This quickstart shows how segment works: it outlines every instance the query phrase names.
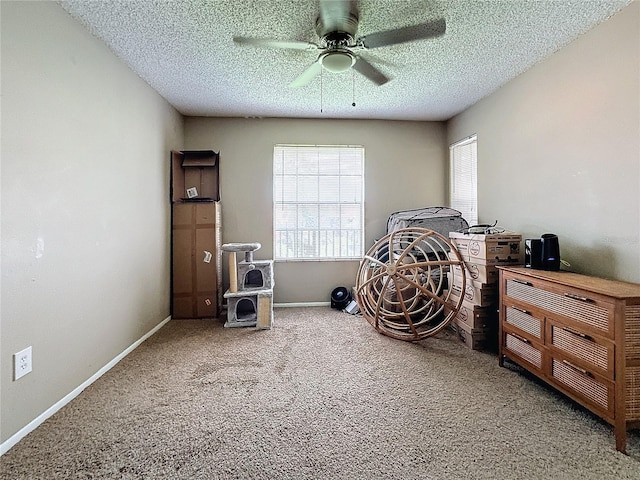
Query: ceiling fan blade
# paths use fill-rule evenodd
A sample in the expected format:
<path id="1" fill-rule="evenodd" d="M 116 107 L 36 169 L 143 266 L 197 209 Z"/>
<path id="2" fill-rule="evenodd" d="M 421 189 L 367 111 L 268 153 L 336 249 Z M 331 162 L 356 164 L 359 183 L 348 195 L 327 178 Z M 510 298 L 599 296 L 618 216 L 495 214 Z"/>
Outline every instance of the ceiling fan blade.
<path id="1" fill-rule="evenodd" d="M 361 57 L 357 57 L 356 61 L 352 68 L 354 69 L 370 80 L 374 83 L 380 86 L 388 82 L 390 79 L 368 62 Z"/>
<path id="2" fill-rule="evenodd" d="M 304 71 L 294 80 L 289 84 L 289 88 L 296 88 L 304 86 L 311 82 L 320 72 L 322 68 L 320 62 L 316 61 L 311 65 Z"/>
<path id="3" fill-rule="evenodd" d="M 306 50 L 313 51 L 320 48 L 318 45 L 308 42 L 292 40 L 289 41 L 285 40 L 265 39 L 261 38 L 237 37 L 233 37 L 233 41 L 238 44 L 258 47 L 282 49 Z"/>
<path id="4" fill-rule="evenodd" d="M 365 48 L 375 48 L 408 42 L 418 40 L 432 38 L 443 35 L 446 31 L 446 23 L 444 19 L 440 19 L 435 21 L 402 28 L 374 33 L 368 35 L 360 38 L 360 41 Z"/>
<path id="5" fill-rule="evenodd" d="M 361 53 L 358 57 L 363 59 L 370 63 L 376 64 L 377 65 L 381 65 L 389 67 L 398 67 L 398 63 L 385 60 L 376 55 L 374 55 L 368 51 L 363 54 Z"/>

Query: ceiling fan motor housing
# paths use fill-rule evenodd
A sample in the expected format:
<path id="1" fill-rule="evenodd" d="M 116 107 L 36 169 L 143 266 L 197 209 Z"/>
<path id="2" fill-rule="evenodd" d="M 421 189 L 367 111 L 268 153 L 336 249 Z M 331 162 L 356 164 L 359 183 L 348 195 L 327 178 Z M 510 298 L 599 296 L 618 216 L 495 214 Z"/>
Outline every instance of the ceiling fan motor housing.
<path id="1" fill-rule="evenodd" d="M 323 21 L 323 14 L 316 21 L 316 31 L 319 37 L 323 38 L 327 35 L 333 32 L 343 32 L 348 34 L 353 38 L 356 34 L 358 26 L 358 17 L 355 13 L 351 12 L 346 15 L 342 13 L 329 15 L 325 15 Z"/>

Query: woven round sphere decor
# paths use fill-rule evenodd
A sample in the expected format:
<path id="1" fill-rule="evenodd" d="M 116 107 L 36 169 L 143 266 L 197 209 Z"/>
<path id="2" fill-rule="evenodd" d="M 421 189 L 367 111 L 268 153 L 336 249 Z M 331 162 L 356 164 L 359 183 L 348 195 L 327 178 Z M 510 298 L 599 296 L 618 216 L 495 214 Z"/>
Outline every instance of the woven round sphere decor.
<path id="1" fill-rule="evenodd" d="M 407 228 L 391 232 L 374 243 L 360 263 L 356 279 L 356 300 L 363 316 L 378 332 L 393 338 L 408 341 L 418 341 L 434 335 L 446 327 L 459 311 L 464 295 L 452 298 L 451 289 L 446 289 L 447 281 L 445 274 L 456 266 L 455 274 L 461 275 L 462 293 L 467 286 L 463 259 L 454 245 L 444 236 L 434 231 L 422 228 Z"/>

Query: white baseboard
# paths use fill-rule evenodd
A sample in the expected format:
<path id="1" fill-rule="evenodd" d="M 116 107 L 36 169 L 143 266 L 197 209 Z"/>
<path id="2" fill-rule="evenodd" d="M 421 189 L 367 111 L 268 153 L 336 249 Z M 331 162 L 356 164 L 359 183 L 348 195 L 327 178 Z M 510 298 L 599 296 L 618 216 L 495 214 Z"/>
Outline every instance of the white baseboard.
<path id="1" fill-rule="evenodd" d="M 88 379 L 29 423 L 0 445 L 0 457 L 4 454 L 22 439 L 77 396 L 85 389 L 93 383 L 105 373 L 108 371 L 143 342 L 155 333 L 171 319 L 170 315 L 142 337 L 127 348 L 104 366 Z"/>
<path id="2" fill-rule="evenodd" d="M 275 308 L 279 308 L 300 307 L 319 307 L 330 306 L 330 302 L 305 302 L 303 303 L 276 303 L 272 306 Z"/>

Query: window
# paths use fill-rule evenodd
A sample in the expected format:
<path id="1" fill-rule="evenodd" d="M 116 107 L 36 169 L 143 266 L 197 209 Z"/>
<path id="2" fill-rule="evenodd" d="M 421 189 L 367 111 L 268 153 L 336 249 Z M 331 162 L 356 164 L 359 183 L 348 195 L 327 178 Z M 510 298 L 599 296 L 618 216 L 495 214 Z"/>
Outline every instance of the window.
<path id="1" fill-rule="evenodd" d="M 276 145 L 274 149 L 274 260 L 362 259 L 363 251 L 364 148 L 360 146 L 332 146 Z"/>
<path id="2" fill-rule="evenodd" d="M 450 146 L 450 207 L 460 211 L 470 226 L 478 224 L 477 199 L 477 136 L 473 135 Z"/>

